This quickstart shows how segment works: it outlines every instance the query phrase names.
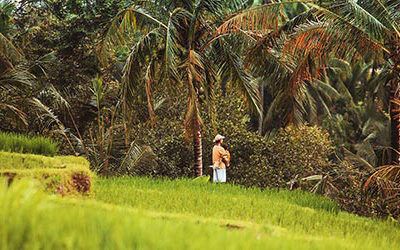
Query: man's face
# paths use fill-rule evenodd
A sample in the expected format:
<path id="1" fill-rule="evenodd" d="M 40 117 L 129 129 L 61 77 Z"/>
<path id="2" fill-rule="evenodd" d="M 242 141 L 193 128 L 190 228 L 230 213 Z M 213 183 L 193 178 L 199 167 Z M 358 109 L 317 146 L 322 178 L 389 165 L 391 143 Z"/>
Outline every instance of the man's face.
<path id="1" fill-rule="evenodd" d="M 224 140 L 222 139 L 221 139 L 220 142 L 222 145 Z"/>

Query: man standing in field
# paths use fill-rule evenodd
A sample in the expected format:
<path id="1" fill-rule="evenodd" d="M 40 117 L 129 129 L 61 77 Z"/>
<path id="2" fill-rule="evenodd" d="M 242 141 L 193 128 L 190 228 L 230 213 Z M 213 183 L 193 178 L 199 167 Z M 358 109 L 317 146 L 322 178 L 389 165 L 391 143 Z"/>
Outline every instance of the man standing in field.
<path id="1" fill-rule="evenodd" d="M 230 163 L 230 153 L 222 147 L 223 141 L 225 137 L 219 134 L 215 136 L 214 141 L 213 139 L 214 145 L 212 154 L 213 170 L 213 182 L 226 182 L 226 167 L 229 167 Z"/>

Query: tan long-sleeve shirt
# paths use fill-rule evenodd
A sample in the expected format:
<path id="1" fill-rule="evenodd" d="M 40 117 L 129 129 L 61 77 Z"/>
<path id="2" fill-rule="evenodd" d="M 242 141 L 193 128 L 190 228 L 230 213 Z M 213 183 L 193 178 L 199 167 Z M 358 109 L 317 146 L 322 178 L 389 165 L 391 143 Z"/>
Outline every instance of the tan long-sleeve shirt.
<path id="1" fill-rule="evenodd" d="M 226 166 L 225 161 L 229 166 L 230 157 L 230 153 L 221 146 L 217 145 L 216 144 L 213 148 L 212 159 L 214 168 L 215 167 L 222 168 L 226 168 Z"/>

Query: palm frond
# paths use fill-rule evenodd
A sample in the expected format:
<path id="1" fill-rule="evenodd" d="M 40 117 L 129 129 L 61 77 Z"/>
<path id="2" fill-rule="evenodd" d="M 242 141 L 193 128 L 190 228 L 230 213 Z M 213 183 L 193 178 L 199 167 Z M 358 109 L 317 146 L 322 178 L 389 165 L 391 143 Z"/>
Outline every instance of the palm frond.
<path id="1" fill-rule="evenodd" d="M 24 112 L 20 109 L 14 105 L 12 105 L 8 103 L 4 103 L 0 101 L 0 111 L 9 111 L 13 114 L 14 114 L 17 119 L 18 117 L 18 121 L 19 120 L 26 126 L 28 125 L 28 121 L 26 113 Z"/>
<path id="2" fill-rule="evenodd" d="M 44 99 L 49 100 L 49 103 L 51 103 L 53 107 L 59 110 L 69 110 L 71 107 L 70 103 L 66 100 L 60 92 L 51 84 L 46 88 L 43 89 L 39 94 L 39 99 Z"/>
<path id="3" fill-rule="evenodd" d="M 154 51 L 157 47 L 159 39 L 163 39 L 159 29 L 158 28 L 151 31 L 144 36 L 133 46 L 124 66 L 122 79 L 123 83 L 123 97 L 125 102 L 129 104 L 134 98 L 137 94 L 137 86 L 141 86 L 143 82 L 143 76 L 144 78 L 143 70 L 145 71 L 147 68 L 147 59 L 153 57 Z"/>
<path id="4" fill-rule="evenodd" d="M 231 0 L 229 1 L 221 1 L 223 5 L 223 10 L 225 10 L 225 12 L 232 13 L 242 10 L 249 7 L 252 1 L 246 0 Z"/>
<path id="5" fill-rule="evenodd" d="M 354 1 L 343 0 L 336 4 L 336 2 L 332 2 L 317 4 L 309 3 L 308 5 L 317 10 L 319 19 L 322 27 L 325 26 L 323 36 L 321 33 L 321 43 L 325 44 L 325 47 L 331 50 L 344 53 L 344 51 L 354 48 L 358 51 L 367 51 L 386 50 L 383 44 L 383 39 L 387 34 L 388 29 L 370 13 L 365 10 Z"/>
<path id="6" fill-rule="evenodd" d="M 180 34 L 179 30 L 183 29 L 184 31 L 184 26 L 188 26 L 192 17 L 190 13 L 184 9 L 178 8 L 171 13 L 168 23 L 166 31 L 165 46 L 165 56 L 164 60 L 165 72 L 167 78 L 171 78 L 175 80 L 179 79 L 178 74 L 178 64 L 179 64 L 178 60 L 179 46 L 183 47 L 187 47 L 188 41 Z"/>
<path id="7" fill-rule="evenodd" d="M 153 168 L 157 165 L 157 156 L 149 146 L 142 146 L 137 143 L 134 140 L 131 144 L 126 154 L 122 160 L 120 166 L 129 173 L 138 175 L 143 174 L 148 173 L 148 170 Z M 143 168 L 147 170 L 143 173 L 142 172 Z"/>
<path id="8" fill-rule="evenodd" d="M 0 57 L 1 57 L 6 60 L 12 62 L 10 63 L 15 64 L 20 61 L 24 59 L 23 53 L 21 52 L 19 48 L 18 48 L 5 36 L 1 33 L 0 34 Z"/>
<path id="9" fill-rule="evenodd" d="M 148 66 L 145 76 L 146 88 L 147 106 L 150 119 L 150 120 L 153 125 L 155 124 L 156 116 L 154 109 L 152 94 L 152 87 L 154 80 L 155 69 L 154 68 L 154 61 L 151 61 Z"/>
<path id="10" fill-rule="evenodd" d="M 259 85 L 258 81 L 246 70 L 243 62 L 239 56 L 226 44 L 220 40 L 220 50 L 218 54 L 218 64 L 220 69 L 218 74 L 222 77 L 227 76 L 231 79 L 231 83 L 235 85 L 239 89 L 251 108 L 257 112 L 257 114 L 262 114 L 262 109 Z"/>
<path id="11" fill-rule="evenodd" d="M 381 197 L 386 200 L 393 200 L 400 204 L 399 189 L 400 191 L 400 166 L 382 166 L 375 171 L 366 181 L 363 187 L 366 192 L 371 196 L 376 196 Z"/>
<path id="12" fill-rule="evenodd" d="M 167 29 L 166 25 L 154 17 L 141 7 L 137 6 L 132 6 L 123 10 L 116 15 L 110 22 L 101 42 L 98 47 L 97 51 L 100 61 L 104 64 L 106 64 L 112 53 L 117 46 L 121 45 L 125 45 L 127 40 L 127 34 L 131 33 L 135 31 L 145 31 L 152 27 L 161 27 Z"/>
<path id="13" fill-rule="evenodd" d="M 235 33 L 245 31 L 259 32 L 264 33 L 273 30 L 277 30 L 287 19 L 284 9 L 285 6 L 289 6 L 300 2 L 302 1 L 295 1 L 293 2 L 287 2 L 273 3 L 265 5 L 253 7 L 254 8 L 247 9 L 235 14 L 222 23 L 216 30 L 216 37 L 227 33 Z"/>
<path id="14" fill-rule="evenodd" d="M 245 59 L 248 66 L 254 74 L 258 76 L 271 79 L 271 81 L 278 81 L 283 79 L 287 79 L 293 72 L 296 66 L 295 63 L 295 59 L 287 55 L 285 56 L 280 53 L 281 48 L 279 44 L 279 39 L 285 39 L 281 36 L 277 37 L 272 33 L 262 38 L 253 46 L 246 52 Z"/>
<path id="15" fill-rule="evenodd" d="M 288 102 L 287 95 L 285 95 L 284 91 L 279 91 L 274 97 L 272 102 L 271 103 L 265 111 L 266 112 L 264 116 L 263 123 L 263 132 L 270 131 L 273 129 L 278 128 L 284 125 L 282 122 L 287 117 L 286 110 L 281 108 L 291 104 Z"/>
<path id="16" fill-rule="evenodd" d="M 337 99 L 341 97 L 341 94 L 333 87 L 329 84 L 325 82 L 320 80 L 316 80 L 316 82 L 315 82 L 318 89 L 324 96 L 325 94 L 327 98 L 328 97 L 332 100 L 333 100 Z"/>
<path id="17" fill-rule="evenodd" d="M 29 102 L 30 103 L 33 110 L 37 115 L 39 122 L 43 125 L 45 129 L 52 129 L 53 132 L 61 134 L 66 140 L 73 151 L 76 153 L 75 148 L 70 140 L 69 136 L 67 134 L 69 130 L 64 125 L 55 114 L 52 109 L 51 109 L 40 101 L 40 100 L 36 98 L 32 98 Z"/>
<path id="18" fill-rule="evenodd" d="M 371 29 L 373 33 L 382 28 L 388 31 L 397 33 L 399 36 L 399 25 L 396 21 L 396 15 L 398 15 L 398 10 L 399 4 L 397 1 L 365 0 L 361 0 L 359 1 L 346 1 L 347 6 L 341 6 L 341 9 L 347 9 L 347 11 L 352 11 L 355 18 L 357 18 L 367 29 Z M 344 16 L 343 14 L 340 15 Z"/>
<path id="19" fill-rule="evenodd" d="M 25 94 L 29 93 L 36 82 L 36 77 L 32 74 L 30 73 L 26 67 L 27 66 L 20 65 L 15 66 L 15 67 L 8 69 L 0 75 L 0 89 L 1 91 L 5 91 L 22 92 Z"/>
<path id="20" fill-rule="evenodd" d="M 38 76 L 40 75 L 45 75 L 43 76 L 47 77 L 47 72 L 49 68 L 51 62 L 54 62 L 57 58 L 55 52 L 51 52 L 41 56 L 41 57 L 34 61 L 29 63 L 29 67 L 30 71 L 35 72 L 33 73 Z"/>
<path id="21" fill-rule="evenodd" d="M 48 129 L 52 128 L 54 125 L 63 131 L 66 129 L 55 113 L 49 107 L 42 103 L 39 99 L 33 97 L 31 101 L 30 99 L 30 103 L 37 114 L 43 125 Z"/>
<path id="22" fill-rule="evenodd" d="M 221 15 L 224 8 L 225 7 L 223 1 L 217 0 L 198 0 L 195 6 L 195 16 L 201 12 L 203 11 L 208 13 L 214 15 L 218 16 Z M 238 1 L 233 1 L 236 2 Z"/>
<path id="23" fill-rule="evenodd" d="M 361 31 L 362 30 L 366 33 L 372 38 L 376 40 L 381 40 L 385 35 L 389 27 L 387 27 L 374 15 L 369 12 L 370 8 L 367 9 L 368 5 L 364 5 L 365 1 L 358 1 L 340 0 L 333 3 L 324 3 L 317 5 L 310 4 L 310 5 L 324 13 L 331 15 L 332 12 L 340 16 L 341 21 L 345 21 L 347 23 L 351 23 L 354 27 L 358 27 Z M 325 8 L 323 9 L 321 8 L 321 4 Z M 369 1 L 372 3 L 373 1 Z M 376 5 L 373 6 L 377 7 Z"/>
<path id="24" fill-rule="evenodd" d="M 370 163 L 362 157 L 349 151 L 348 149 L 344 148 L 345 158 L 347 160 L 356 166 L 362 169 L 362 168 L 367 170 L 369 171 L 373 171 L 375 168 L 375 166 Z"/>

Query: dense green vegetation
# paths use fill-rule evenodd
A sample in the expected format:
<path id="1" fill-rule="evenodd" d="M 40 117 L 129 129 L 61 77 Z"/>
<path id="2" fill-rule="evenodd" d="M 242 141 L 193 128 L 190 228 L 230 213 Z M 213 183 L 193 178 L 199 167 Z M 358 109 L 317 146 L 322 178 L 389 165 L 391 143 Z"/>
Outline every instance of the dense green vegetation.
<path id="1" fill-rule="evenodd" d="M 195 249 L 212 248 L 263 249 L 267 246 L 276 249 L 399 249 L 400 180 L 400 0 L 273 0 L 50 0 L 0 0 L 0 177 L 5 179 L 5 185 L 0 185 L 0 249 L 129 249 Z M 232 154 L 227 186 L 210 184 L 213 138 L 217 133 L 225 136 L 224 144 Z M 37 187 L 23 179 L 35 180 Z"/>
<path id="2" fill-rule="evenodd" d="M 26 178 L 35 179 L 41 182 L 44 189 L 54 193 L 58 193 L 63 195 L 77 193 L 85 194 L 91 192 L 92 178 L 92 174 L 89 168 L 89 162 L 85 159 L 81 157 L 69 156 L 63 156 L 49 157 L 37 155 L 24 154 L 4 152 L 0 152 L 0 176 L 4 176 L 7 180 L 9 184 L 16 180 Z"/>
<path id="3" fill-rule="evenodd" d="M 290 192 L 286 191 L 246 189 L 232 186 L 213 185 L 189 180 L 169 181 L 157 181 L 148 179 L 128 178 L 114 179 L 100 179 L 94 197 L 99 201 L 51 197 L 43 194 L 28 182 L 18 182 L 9 188 L 4 185 L 0 185 L 0 218 L 3 225 L 0 229 L 0 247 L 6 249 L 61 249 L 128 249 L 132 248 L 149 249 L 159 248 L 166 249 L 193 249 L 206 248 L 215 249 L 223 246 L 230 249 L 311 249 L 397 249 L 399 245 L 399 226 L 391 221 L 377 221 L 359 217 L 339 211 L 334 203 L 324 198 L 301 192 Z"/>
<path id="4" fill-rule="evenodd" d="M 31 136 L 19 134 L 8 133 L 0 132 L 0 151 L 35 154 L 44 155 L 48 155 L 53 156 L 58 153 L 58 145 L 51 139 L 40 136 Z"/>

